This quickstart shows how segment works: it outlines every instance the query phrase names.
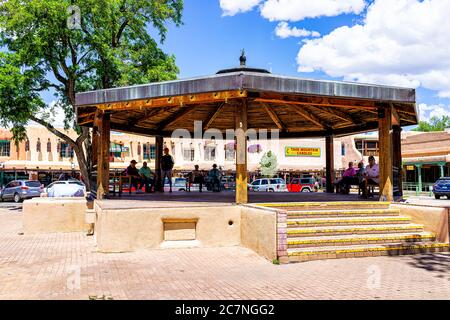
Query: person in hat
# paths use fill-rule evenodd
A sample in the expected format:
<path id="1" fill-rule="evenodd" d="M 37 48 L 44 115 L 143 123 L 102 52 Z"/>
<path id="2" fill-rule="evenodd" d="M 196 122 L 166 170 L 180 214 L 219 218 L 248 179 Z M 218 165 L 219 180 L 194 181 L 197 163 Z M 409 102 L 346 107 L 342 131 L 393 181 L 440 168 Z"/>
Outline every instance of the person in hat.
<path id="1" fill-rule="evenodd" d="M 137 162 L 135 160 L 131 160 L 129 165 L 126 170 L 126 175 L 130 177 L 131 177 L 130 187 L 131 189 L 133 185 L 134 187 L 135 185 L 136 191 L 138 194 L 140 192 L 139 188 L 141 180 L 141 177 L 137 168 L 136 167 Z"/>
<path id="2" fill-rule="evenodd" d="M 366 166 L 364 173 L 364 178 L 365 178 L 363 182 L 364 186 L 362 186 L 363 193 L 363 197 L 367 197 L 367 191 L 368 186 L 373 185 L 379 185 L 380 180 L 379 173 L 379 167 L 377 163 L 375 161 L 375 157 L 370 155 L 369 160 L 369 165 Z"/>

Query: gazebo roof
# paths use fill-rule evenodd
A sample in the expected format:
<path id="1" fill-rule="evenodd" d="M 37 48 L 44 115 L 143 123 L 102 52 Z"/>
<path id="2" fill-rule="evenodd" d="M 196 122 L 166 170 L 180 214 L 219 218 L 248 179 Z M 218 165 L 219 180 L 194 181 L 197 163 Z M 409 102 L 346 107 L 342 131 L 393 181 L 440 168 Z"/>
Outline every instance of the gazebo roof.
<path id="1" fill-rule="evenodd" d="M 111 113 L 111 130 L 148 135 L 170 136 L 173 130 L 181 128 L 194 132 L 194 121 L 202 121 L 204 130 L 214 128 L 223 131 L 234 128 L 234 111 L 245 98 L 248 104 L 248 129 L 280 129 L 280 137 L 318 137 L 330 134 L 342 135 L 374 130 L 378 129 L 378 111 L 386 106 L 393 106 L 400 126 L 417 124 L 415 89 L 345 82 L 307 79 L 274 75 L 254 68 L 240 67 L 210 76 L 79 93 L 76 96 L 77 118 L 79 125 L 92 126 L 97 108 Z"/>

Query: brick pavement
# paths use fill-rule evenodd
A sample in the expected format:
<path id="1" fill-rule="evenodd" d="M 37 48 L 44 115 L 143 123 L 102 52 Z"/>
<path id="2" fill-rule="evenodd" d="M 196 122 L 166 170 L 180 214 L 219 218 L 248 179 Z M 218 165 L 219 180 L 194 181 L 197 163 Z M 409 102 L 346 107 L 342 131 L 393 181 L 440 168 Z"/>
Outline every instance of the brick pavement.
<path id="1" fill-rule="evenodd" d="M 239 247 L 193 249 L 147 250 L 132 253 L 104 254 L 96 252 L 94 239 L 81 233 L 37 235 L 21 235 L 21 212 L 0 209 L 0 299 L 87 299 L 91 296 L 119 299 L 450 299 L 450 255 L 442 254 L 396 257 L 380 257 L 317 261 L 286 265 L 274 265 L 247 249 Z"/>

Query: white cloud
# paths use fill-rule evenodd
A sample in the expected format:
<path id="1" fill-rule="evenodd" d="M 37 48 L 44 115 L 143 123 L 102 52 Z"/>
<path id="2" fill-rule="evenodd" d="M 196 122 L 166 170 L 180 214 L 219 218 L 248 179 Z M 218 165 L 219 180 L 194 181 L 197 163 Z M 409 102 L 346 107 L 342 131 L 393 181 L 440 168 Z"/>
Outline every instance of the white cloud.
<path id="1" fill-rule="evenodd" d="M 265 18 L 271 21 L 300 21 L 309 18 L 314 18 L 322 16 L 336 16 L 342 14 L 352 13 L 359 14 L 365 9 L 365 0 L 281 0 L 266 0 L 261 6 L 261 15 Z"/>
<path id="2" fill-rule="evenodd" d="M 233 16 L 237 14 L 237 13 L 246 12 L 251 10 L 261 2 L 263 0 L 220 0 L 220 7 L 222 8 L 224 17 L 225 16 Z"/>
<path id="3" fill-rule="evenodd" d="M 441 118 L 444 116 L 449 116 L 450 118 L 450 106 L 446 106 L 442 104 L 434 105 L 429 105 L 424 103 L 420 103 L 418 107 L 420 121 L 429 121 L 432 117 L 436 117 Z"/>
<path id="4" fill-rule="evenodd" d="M 322 16 L 336 16 L 342 14 L 352 13 L 359 14 L 365 9 L 365 0 L 278 0 L 220 0 L 220 5 L 223 11 L 223 16 L 233 16 L 239 13 L 245 12 L 253 10 L 256 6 L 260 5 L 260 12 L 263 17 L 272 21 L 300 21 L 307 18 L 314 18 Z"/>
<path id="5" fill-rule="evenodd" d="M 414 87 L 420 86 L 437 91 L 440 97 L 450 97 L 450 20 L 447 16 L 450 11 L 450 0 L 375 0 L 369 7 L 363 22 L 350 27 L 346 26 L 335 29 L 329 34 L 317 39 L 305 40 L 299 52 L 297 59 L 300 72 L 319 70 L 324 72 L 333 77 L 343 77 L 348 80 Z"/>
<path id="6" fill-rule="evenodd" d="M 275 34 L 279 37 L 285 39 L 283 38 L 294 37 L 320 37 L 320 33 L 319 33 L 315 31 L 311 31 L 304 29 L 299 29 L 295 27 L 290 27 L 288 23 L 286 22 L 280 22 L 277 26 L 275 30 Z"/>

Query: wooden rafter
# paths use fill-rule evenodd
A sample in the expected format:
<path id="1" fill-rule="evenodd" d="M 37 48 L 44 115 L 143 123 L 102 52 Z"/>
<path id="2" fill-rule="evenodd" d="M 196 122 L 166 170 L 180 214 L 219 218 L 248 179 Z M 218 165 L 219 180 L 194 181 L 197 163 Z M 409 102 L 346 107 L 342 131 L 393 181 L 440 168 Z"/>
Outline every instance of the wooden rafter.
<path id="1" fill-rule="evenodd" d="M 225 106 L 225 103 L 221 103 L 218 108 L 214 110 L 214 111 L 205 122 L 207 124 L 204 126 L 204 130 L 208 130 L 211 126 L 212 124 L 218 116 Z"/>
<path id="2" fill-rule="evenodd" d="M 321 120 L 311 113 L 307 111 L 299 106 L 295 105 L 291 105 L 291 107 L 295 112 L 308 120 L 313 123 L 317 126 L 323 129 L 327 129 L 330 127 L 329 126 L 323 123 L 325 122 Z"/>
<path id="3" fill-rule="evenodd" d="M 265 110 L 272 120 L 275 123 L 279 130 L 285 130 L 285 126 L 280 119 L 274 110 L 271 106 L 265 103 L 262 103 L 262 105 L 265 109 Z"/>
<path id="4" fill-rule="evenodd" d="M 193 110 L 193 108 L 185 107 L 182 108 L 172 114 L 167 118 L 161 122 L 160 122 L 158 126 L 157 131 L 162 131 L 168 126 L 169 126 L 180 119 Z"/>
<path id="5" fill-rule="evenodd" d="M 376 111 L 376 107 L 374 102 L 368 101 L 353 101 L 341 99 L 317 98 L 310 97 L 301 99 L 303 100 L 283 99 L 280 96 L 280 99 L 274 98 L 258 98 L 254 99 L 254 102 L 263 103 L 281 104 L 288 105 L 313 105 L 322 106 L 348 108 L 352 108 L 371 109 Z"/>
<path id="6" fill-rule="evenodd" d="M 153 109 L 151 110 L 145 109 L 144 114 L 143 116 L 136 117 L 128 122 L 129 127 L 130 126 L 134 126 L 151 118 L 163 110 L 161 109 L 157 108 L 159 109 Z"/>
<path id="7" fill-rule="evenodd" d="M 361 120 L 350 114 L 342 111 L 336 108 L 323 106 L 310 106 L 310 107 L 325 113 L 329 115 L 334 116 L 346 122 L 349 122 L 353 124 L 357 124 L 361 123 Z"/>

